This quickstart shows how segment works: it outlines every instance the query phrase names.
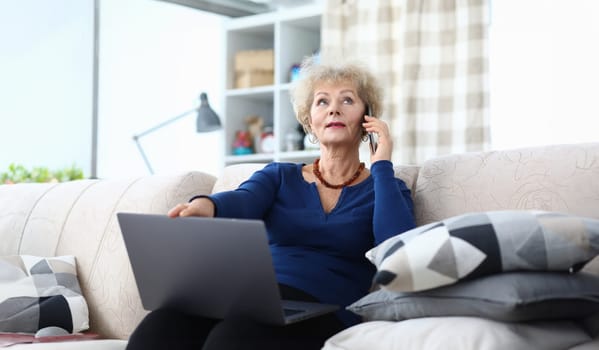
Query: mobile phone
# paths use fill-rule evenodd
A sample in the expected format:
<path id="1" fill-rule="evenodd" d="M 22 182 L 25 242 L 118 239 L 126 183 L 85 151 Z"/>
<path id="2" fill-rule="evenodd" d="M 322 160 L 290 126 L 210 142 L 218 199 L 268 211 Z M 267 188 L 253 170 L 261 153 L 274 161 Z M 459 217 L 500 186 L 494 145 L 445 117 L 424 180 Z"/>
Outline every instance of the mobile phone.
<path id="1" fill-rule="evenodd" d="M 371 154 L 374 154 L 376 152 L 378 145 L 378 134 L 369 132 L 368 135 L 369 144 L 370 148 Z M 371 105 L 366 105 L 367 115 L 372 116 L 372 112 L 370 106 Z"/>

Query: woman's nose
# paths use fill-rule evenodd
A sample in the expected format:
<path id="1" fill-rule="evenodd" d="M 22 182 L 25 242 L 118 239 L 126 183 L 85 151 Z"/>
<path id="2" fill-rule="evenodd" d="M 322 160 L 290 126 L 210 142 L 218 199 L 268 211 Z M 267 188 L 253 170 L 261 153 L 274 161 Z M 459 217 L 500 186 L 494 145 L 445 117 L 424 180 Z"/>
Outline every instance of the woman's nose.
<path id="1" fill-rule="evenodd" d="M 328 110 L 328 115 L 338 115 L 340 114 L 339 109 L 336 103 L 330 103 Z"/>

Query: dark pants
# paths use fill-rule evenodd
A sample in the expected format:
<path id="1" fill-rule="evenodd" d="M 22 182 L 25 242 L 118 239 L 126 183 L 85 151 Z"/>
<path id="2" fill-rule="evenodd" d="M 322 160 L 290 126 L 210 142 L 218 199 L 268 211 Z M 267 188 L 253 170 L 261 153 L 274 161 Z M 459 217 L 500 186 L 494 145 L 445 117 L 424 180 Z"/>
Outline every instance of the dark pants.
<path id="1" fill-rule="evenodd" d="M 145 317 L 130 337 L 127 350 L 150 349 L 193 349 L 200 350 L 259 349 L 263 350 L 274 349 L 292 350 L 297 349 L 307 350 L 312 349 L 321 349 L 326 339 L 343 329 L 343 324 L 337 319 L 333 313 L 285 326 L 273 326 L 260 323 L 247 319 L 232 319 L 218 320 L 194 316 L 172 310 L 161 309 L 152 312 Z M 307 301 L 316 301 L 313 297 L 296 289 L 280 285 L 281 294 L 284 299 Z"/>

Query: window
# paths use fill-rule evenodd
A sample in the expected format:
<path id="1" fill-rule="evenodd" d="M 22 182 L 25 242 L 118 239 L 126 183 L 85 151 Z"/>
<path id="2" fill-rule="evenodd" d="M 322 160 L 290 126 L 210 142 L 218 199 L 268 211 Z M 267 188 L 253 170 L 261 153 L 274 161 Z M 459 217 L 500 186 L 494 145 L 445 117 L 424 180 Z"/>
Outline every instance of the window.
<path id="1" fill-rule="evenodd" d="M 596 43 L 599 36 L 599 2 L 592 0 L 551 0 L 498 0 L 492 1 L 490 43 L 490 99 L 492 148 L 510 148 L 548 144 L 599 141 L 594 121 L 599 117 L 599 106 L 596 86 L 599 80 L 599 47 Z"/>

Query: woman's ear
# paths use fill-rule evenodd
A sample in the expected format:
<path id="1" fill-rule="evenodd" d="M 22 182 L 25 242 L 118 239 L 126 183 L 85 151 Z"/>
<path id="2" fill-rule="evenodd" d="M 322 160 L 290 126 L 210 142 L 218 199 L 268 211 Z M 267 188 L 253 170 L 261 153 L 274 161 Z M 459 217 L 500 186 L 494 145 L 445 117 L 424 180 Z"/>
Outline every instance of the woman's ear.
<path id="1" fill-rule="evenodd" d="M 311 115 L 308 115 L 306 118 L 307 123 L 305 127 L 306 134 L 307 133 L 312 133 L 312 120 Z"/>

